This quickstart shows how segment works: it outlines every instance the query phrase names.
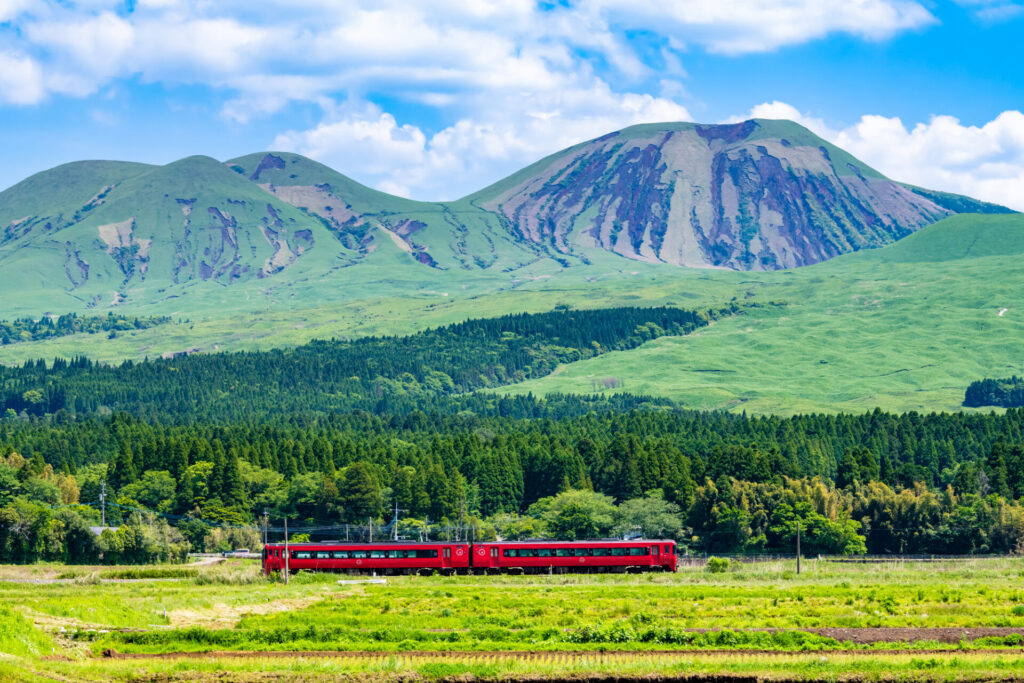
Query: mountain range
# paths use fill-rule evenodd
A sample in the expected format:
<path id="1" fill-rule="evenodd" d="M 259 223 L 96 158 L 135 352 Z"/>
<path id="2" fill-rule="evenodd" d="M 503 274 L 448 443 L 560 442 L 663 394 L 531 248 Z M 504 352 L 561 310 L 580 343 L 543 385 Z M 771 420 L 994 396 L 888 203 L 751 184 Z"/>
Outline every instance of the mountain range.
<path id="1" fill-rule="evenodd" d="M 127 303 L 144 304 L 190 295 L 190 285 L 208 282 L 223 286 L 262 280 L 320 279 L 327 286 L 361 280 L 359 265 L 384 263 L 409 269 L 433 269 L 471 278 L 481 274 L 510 278 L 543 260 L 562 268 L 592 264 L 601 252 L 648 263 L 739 270 L 770 270 L 810 265 L 844 253 L 888 244 L 955 213 L 1009 212 L 1004 207 L 896 183 L 792 121 L 751 120 L 726 126 L 679 123 L 634 126 L 563 150 L 467 197 L 451 202 L 417 202 L 373 190 L 323 165 L 293 153 L 257 153 L 223 162 L 198 155 L 163 166 L 104 161 L 74 162 L 37 174 L 0 193 L 0 267 L 8 274 L 0 288 L 5 300 L 33 290 L 35 313 L 98 308 Z"/>
<path id="2" fill-rule="evenodd" d="M 676 123 L 635 126 L 565 149 L 465 198 L 448 202 L 419 202 L 381 193 L 295 153 L 262 152 L 225 161 L 193 156 L 164 166 L 108 161 L 76 162 L 42 172 L 0 193 L 0 320 L 70 313 L 157 316 L 160 323 L 115 333 L 80 334 L 0 345 L 0 364 L 82 354 L 102 361 L 289 346 L 315 339 L 402 334 L 472 318 L 565 307 L 668 306 L 697 309 L 737 304 L 743 311 L 689 336 L 661 338 L 640 347 L 566 365 L 547 377 L 507 388 L 510 393 L 629 391 L 663 396 L 693 407 L 772 413 L 867 410 L 960 410 L 965 388 L 976 379 L 1024 374 L 1017 351 L 1024 340 L 1024 320 L 1015 306 L 1023 292 L 1024 216 L 992 204 L 895 182 L 792 122 L 757 120 L 721 126 Z"/>

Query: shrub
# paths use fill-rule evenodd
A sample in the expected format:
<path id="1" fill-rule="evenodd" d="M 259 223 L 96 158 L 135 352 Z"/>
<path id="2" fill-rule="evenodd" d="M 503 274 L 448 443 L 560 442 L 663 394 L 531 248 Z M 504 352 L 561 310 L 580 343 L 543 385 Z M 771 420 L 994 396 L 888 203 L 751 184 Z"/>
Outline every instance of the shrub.
<path id="1" fill-rule="evenodd" d="M 730 568 L 730 560 L 727 558 L 720 558 L 712 556 L 708 560 L 706 569 L 709 573 L 724 573 Z"/>

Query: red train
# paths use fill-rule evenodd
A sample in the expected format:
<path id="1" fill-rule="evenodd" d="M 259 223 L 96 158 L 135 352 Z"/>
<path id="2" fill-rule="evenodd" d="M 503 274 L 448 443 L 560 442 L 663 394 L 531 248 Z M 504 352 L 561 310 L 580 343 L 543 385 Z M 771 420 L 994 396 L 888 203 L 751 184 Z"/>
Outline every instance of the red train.
<path id="1" fill-rule="evenodd" d="M 289 544 L 286 552 L 284 544 L 269 544 L 262 549 L 263 572 L 284 571 L 287 551 L 289 571 L 308 570 L 350 572 L 372 572 L 386 575 L 439 573 L 443 574 L 490 573 L 611 572 L 677 571 L 676 542 L 668 540 L 610 541 L 517 541 L 513 542 L 359 543 L 328 542 Z"/>

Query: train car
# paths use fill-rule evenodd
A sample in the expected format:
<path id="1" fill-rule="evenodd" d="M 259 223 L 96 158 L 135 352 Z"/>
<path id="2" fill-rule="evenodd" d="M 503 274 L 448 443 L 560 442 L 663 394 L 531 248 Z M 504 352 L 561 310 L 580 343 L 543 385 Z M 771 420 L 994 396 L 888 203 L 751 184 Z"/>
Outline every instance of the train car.
<path id="1" fill-rule="evenodd" d="M 676 542 L 668 540 L 647 540 L 625 541 L 609 540 L 605 541 L 578 541 L 572 542 L 556 541 L 490 542 L 473 544 L 472 567 L 474 572 L 483 571 L 495 573 L 604 572 L 677 571 Z"/>
<path id="2" fill-rule="evenodd" d="M 466 573 L 470 566 L 470 545 L 464 542 L 408 543 L 397 542 L 375 543 L 327 542 L 289 544 L 287 552 L 283 543 L 265 545 L 262 554 L 263 571 L 267 574 L 276 571 L 285 571 L 285 553 L 289 553 L 288 568 L 291 573 L 300 570 L 364 573 L 371 572 L 385 575 L 439 573 L 443 574 Z"/>

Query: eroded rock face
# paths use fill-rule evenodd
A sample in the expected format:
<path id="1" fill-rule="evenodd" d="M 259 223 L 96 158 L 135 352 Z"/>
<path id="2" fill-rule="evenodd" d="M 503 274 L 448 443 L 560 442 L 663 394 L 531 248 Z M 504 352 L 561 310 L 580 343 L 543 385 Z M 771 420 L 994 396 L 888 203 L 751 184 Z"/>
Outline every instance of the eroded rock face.
<path id="1" fill-rule="evenodd" d="M 476 204 L 502 215 L 517 236 L 569 253 L 581 246 L 597 246 L 629 258 L 688 266 L 721 267 L 744 270 L 765 270 L 809 265 L 843 253 L 892 242 L 951 213 L 928 199 L 855 163 L 832 159 L 828 146 L 808 143 L 806 132 L 798 143 L 782 138 L 765 137 L 757 121 L 736 124 L 663 130 L 628 129 L 599 138 L 553 158 L 544 170 Z"/>

